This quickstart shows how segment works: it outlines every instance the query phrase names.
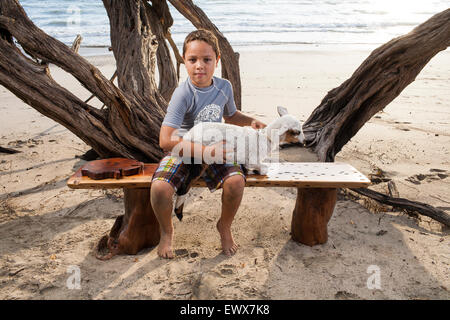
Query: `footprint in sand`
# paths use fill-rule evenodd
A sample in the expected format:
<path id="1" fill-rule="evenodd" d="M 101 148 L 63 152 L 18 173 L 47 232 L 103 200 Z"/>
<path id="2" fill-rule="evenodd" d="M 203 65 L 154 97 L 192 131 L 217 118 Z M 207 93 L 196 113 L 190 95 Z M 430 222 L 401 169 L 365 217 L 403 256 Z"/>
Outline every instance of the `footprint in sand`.
<path id="1" fill-rule="evenodd" d="M 231 275 L 235 272 L 231 269 L 224 268 L 220 270 L 220 273 L 223 275 Z"/>
<path id="2" fill-rule="evenodd" d="M 176 257 L 180 257 L 187 256 L 189 253 L 187 249 L 176 249 L 175 251 L 175 255 Z"/>
<path id="3" fill-rule="evenodd" d="M 220 271 L 221 274 L 224 275 L 230 275 L 234 274 L 236 267 L 235 265 L 229 264 L 224 264 Z"/>
<path id="4" fill-rule="evenodd" d="M 338 291 L 335 295 L 335 299 L 340 300 L 357 300 L 361 299 L 358 295 L 345 291 Z"/>
<path id="5" fill-rule="evenodd" d="M 421 184 L 422 181 L 429 182 L 427 183 L 437 180 L 441 180 L 446 178 L 450 175 L 446 174 L 447 170 L 437 169 L 430 169 L 430 172 L 434 172 L 431 174 L 419 174 L 408 177 L 406 180 L 414 184 Z"/>

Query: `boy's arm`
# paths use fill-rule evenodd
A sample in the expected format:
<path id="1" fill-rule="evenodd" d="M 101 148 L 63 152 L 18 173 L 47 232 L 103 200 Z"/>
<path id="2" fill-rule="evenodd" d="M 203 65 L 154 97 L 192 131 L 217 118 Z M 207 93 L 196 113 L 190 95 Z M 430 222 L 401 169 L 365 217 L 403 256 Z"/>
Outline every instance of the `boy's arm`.
<path id="1" fill-rule="evenodd" d="M 159 143 L 161 148 L 166 152 L 171 151 L 175 145 L 182 141 L 182 138 L 176 135 L 177 128 L 176 130 L 175 128 L 168 126 L 162 125 L 160 130 Z"/>
<path id="2" fill-rule="evenodd" d="M 224 142 L 220 142 L 210 146 L 206 146 L 189 141 L 183 140 L 181 136 L 176 135 L 177 129 L 169 126 L 162 125 L 161 127 L 159 140 L 160 146 L 165 152 L 172 151 L 176 152 L 180 156 L 189 156 L 194 157 L 200 154 L 203 160 L 203 155 L 214 157 L 217 152 L 223 152 L 223 159 L 226 160 L 226 150 L 224 146 Z M 183 154 L 185 150 L 190 150 L 190 155 Z"/>
<path id="3" fill-rule="evenodd" d="M 266 127 L 266 124 L 265 124 L 258 120 L 254 118 L 244 114 L 238 110 L 231 116 L 229 117 L 224 116 L 225 122 L 228 123 L 240 126 L 250 126 L 255 129 L 260 129 Z"/>

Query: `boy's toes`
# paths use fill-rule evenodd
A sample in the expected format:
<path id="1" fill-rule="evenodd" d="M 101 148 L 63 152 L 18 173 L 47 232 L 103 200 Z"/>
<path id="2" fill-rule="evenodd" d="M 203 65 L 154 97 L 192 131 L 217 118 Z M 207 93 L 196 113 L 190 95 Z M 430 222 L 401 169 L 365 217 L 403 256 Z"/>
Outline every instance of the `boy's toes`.
<path id="1" fill-rule="evenodd" d="M 228 256 L 232 256 L 237 252 L 238 246 L 239 245 L 235 244 L 231 247 L 226 249 L 224 248 L 223 250 L 224 254 Z"/>
<path id="2" fill-rule="evenodd" d="M 158 251 L 158 255 L 162 258 L 167 259 L 173 259 L 174 257 L 173 251 L 171 250 L 167 250 L 169 251 Z"/>
<path id="3" fill-rule="evenodd" d="M 170 259 L 174 258 L 174 253 L 171 247 L 170 246 L 166 247 L 165 246 L 161 246 L 159 247 L 157 252 L 159 257 L 166 259 Z"/>

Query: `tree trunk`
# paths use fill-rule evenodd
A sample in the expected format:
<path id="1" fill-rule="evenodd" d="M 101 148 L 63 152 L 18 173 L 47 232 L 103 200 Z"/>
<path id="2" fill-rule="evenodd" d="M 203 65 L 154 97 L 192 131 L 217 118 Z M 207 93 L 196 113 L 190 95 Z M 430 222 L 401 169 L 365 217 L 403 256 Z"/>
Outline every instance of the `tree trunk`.
<path id="1" fill-rule="evenodd" d="M 64 126 L 93 148 L 102 157 L 121 157 L 132 158 L 143 161 L 158 161 L 162 155 L 162 151 L 159 147 L 159 130 L 168 104 L 159 92 L 154 79 L 157 45 L 156 36 L 151 32 L 150 24 L 160 24 L 159 20 L 153 21 L 151 15 L 147 15 L 147 3 L 143 1 L 104 1 L 112 26 L 111 38 L 114 52 L 117 61 L 119 89 L 101 74 L 99 70 L 64 44 L 47 35 L 33 24 L 17 1 L 13 0 L 1 0 L 0 5 L 0 83 L 32 107 Z M 86 88 L 109 108 L 103 110 L 99 110 L 89 105 L 55 82 L 52 78 L 47 64 L 41 65 L 26 56 L 13 42 L 13 37 L 30 56 L 55 65 L 70 73 Z M 119 8 L 110 3 L 121 4 Z"/>
<path id="2" fill-rule="evenodd" d="M 177 79 L 164 34 L 164 29 L 160 22 L 161 17 L 157 13 L 164 14 L 160 8 L 158 13 L 154 7 L 143 1 L 125 1 L 103 0 L 110 22 L 111 43 L 117 66 L 119 88 L 124 91 L 143 98 L 147 106 L 155 105 L 164 106 L 177 85 Z M 160 77 L 159 89 L 155 82 L 156 66 L 158 65 Z"/>

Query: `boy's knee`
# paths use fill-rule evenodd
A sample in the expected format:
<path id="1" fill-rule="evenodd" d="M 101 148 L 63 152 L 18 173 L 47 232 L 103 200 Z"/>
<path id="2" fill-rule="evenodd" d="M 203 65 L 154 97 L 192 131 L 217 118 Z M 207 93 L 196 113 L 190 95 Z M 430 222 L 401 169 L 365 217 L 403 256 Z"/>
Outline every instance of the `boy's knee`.
<path id="1" fill-rule="evenodd" d="M 240 175 L 234 175 L 230 177 L 229 177 L 224 181 L 224 185 L 223 186 L 224 190 L 232 196 L 237 196 L 242 194 L 245 186 L 245 182 L 244 178 Z"/>
<path id="2" fill-rule="evenodd" d="M 171 202 L 174 192 L 173 188 L 168 182 L 156 180 L 152 182 L 151 187 L 151 200 L 153 205 L 157 205 L 163 203 Z"/>

